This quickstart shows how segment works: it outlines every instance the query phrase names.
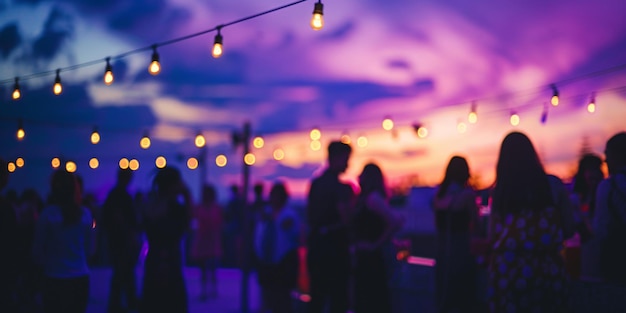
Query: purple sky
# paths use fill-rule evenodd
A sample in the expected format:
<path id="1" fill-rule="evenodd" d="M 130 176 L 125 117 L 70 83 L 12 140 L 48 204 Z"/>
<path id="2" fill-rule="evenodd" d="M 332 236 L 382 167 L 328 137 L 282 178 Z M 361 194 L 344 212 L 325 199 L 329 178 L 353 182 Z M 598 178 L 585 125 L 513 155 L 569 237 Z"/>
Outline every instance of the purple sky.
<path id="1" fill-rule="evenodd" d="M 132 188 L 148 189 L 155 158 L 163 154 L 170 164 L 180 167 L 195 192 L 201 172 L 186 169 L 185 158 L 197 154 L 192 138 L 200 129 L 208 139 L 208 181 L 221 186 L 240 182 L 241 152 L 232 148 L 231 134 L 249 120 L 254 134 L 264 136 L 265 148 L 253 150 L 257 161 L 252 170 L 252 182 L 286 179 L 294 196 L 304 195 L 310 179 L 324 164 L 326 143 L 348 133 L 354 142 L 359 135 L 369 139 L 364 149 L 353 143 L 355 153 L 345 178 L 353 181 L 367 161 L 379 162 L 391 185 L 416 177 L 419 184 L 432 185 L 439 183 L 448 159 L 455 154 L 465 155 L 480 186 L 491 184 L 500 141 L 511 130 L 521 130 L 531 137 L 549 171 L 567 180 L 571 175 L 584 140 L 595 153 L 602 153 L 604 142 L 615 132 L 626 130 L 626 67 L 599 75 L 588 74 L 626 64 L 626 2 L 617 0 L 579 1 L 407 1 L 360 0 L 324 1 L 325 27 L 316 32 L 309 27 L 313 0 L 223 29 L 224 55 L 218 60 L 209 55 L 215 32 L 159 48 L 163 71 L 156 77 L 146 73 L 151 51 L 112 61 L 116 80 L 112 86 L 103 85 L 104 62 L 61 73 L 65 91 L 58 97 L 51 93 L 54 74 L 22 81 L 23 98 L 16 102 L 10 99 L 13 78 L 97 60 L 193 33 L 288 3 L 280 0 L 254 1 L 198 0 L 122 1 L 0 1 L 0 81 L 0 131 L 1 157 L 12 161 L 22 156 L 27 164 L 12 174 L 9 188 L 35 187 L 45 194 L 53 156 L 75 160 L 88 190 L 103 194 L 111 187 L 119 158 L 137 158 L 141 164 Z M 549 104 L 552 83 L 556 83 L 562 99 L 559 106 L 549 108 L 546 124 L 539 121 L 545 106 Z M 310 150 L 309 131 L 314 127 L 322 129 L 321 151 Z M 146 130 L 151 134 L 153 147 L 143 151 L 137 143 Z M 14 132 L 21 117 L 28 135 L 18 143 Z M 95 146 L 88 142 L 93 127 L 98 126 L 103 140 Z M 430 131 L 426 138 L 418 138 L 411 125 L 421 123 Z M 475 99 L 479 123 L 469 124 L 466 118 Z M 597 111 L 591 115 L 585 110 L 592 93 L 596 92 Z M 393 132 L 382 130 L 381 121 L 388 116 L 396 123 Z M 219 169 L 214 161 L 218 153 L 228 156 L 228 166 Z M 287 156 L 280 162 L 272 158 L 273 149 L 282 148 Z M 522 122 L 516 127 L 509 125 L 509 114 L 517 112 Z M 100 167 L 94 171 L 87 166 L 90 157 L 99 157 Z M 462 134 L 456 128 L 461 121 L 468 127 Z"/>

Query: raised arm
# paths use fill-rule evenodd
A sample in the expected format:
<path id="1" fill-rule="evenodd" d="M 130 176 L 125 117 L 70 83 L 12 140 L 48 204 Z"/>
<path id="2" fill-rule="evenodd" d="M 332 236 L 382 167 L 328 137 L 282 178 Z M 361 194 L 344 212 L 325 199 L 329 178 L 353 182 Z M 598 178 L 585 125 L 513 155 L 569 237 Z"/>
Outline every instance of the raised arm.
<path id="1" fill-rule="evenodd" d="M 370 249 L 376 249 L 383 245 L 387 241 L 402 227 L 404 220 L 400 218 L 392 212 L 388 202 L 379 193 L 375 192 L 367 196 L 366 203 L 368 207 L 382 218 L 384 222 L 384 229 L 380 236 L 372 243 Z"/>

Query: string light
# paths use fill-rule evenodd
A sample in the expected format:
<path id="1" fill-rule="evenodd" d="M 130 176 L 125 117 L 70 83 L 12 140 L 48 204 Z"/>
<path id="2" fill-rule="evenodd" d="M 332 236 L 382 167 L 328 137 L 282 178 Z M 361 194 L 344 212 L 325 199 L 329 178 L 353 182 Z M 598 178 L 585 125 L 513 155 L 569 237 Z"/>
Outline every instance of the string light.
<path id="1" fill-rule="evenodd" d="M 53 93 L 56 95 L 60 95 L 62 91 L 63 88 L 62 87 L 60 75 L 60 69 L 57 69 L 56 72 L 55 82 L 53 86 Z"/>
<path id="2" fill-rule="evenodd" d="M 474 124 L 476 123 L 478 118 L 476 110 L 476 103 L 474 102 L 472 102 L 471 106 L 471 110 L 468 116 L 468 119 L 469 123 Z"/>
<path id="3" fill-rule="evenodd" d="M 8 162 L 7 167 L 7 171 L 8 169 L 9 173 L 11 173 L 15 172 L 16 168 L 16 167 L 15 163 L 11 162 Z"/>
<path id="4" fill-rule="evenodd" d="M 320 0 L 318 0 L 318 1 L 314 6 L 313 15 L 311 19 L 310 24 L 313 30 L 317 31 L 322 29 L 324 25 L 323 14 L 323 5 Z"/>
<path id="5" fill-rule="evenodd" d="M 140 147 L 143 149 L 148 149 L 151 145 L 151 141 L 149 137 L 149 134 L 146 132 L 143 136 L 140 141 Z"/>
<path id="6" fill-rule="evenodd" d="M 128 169 L 130 161 L 126 158 L 121 158 L 119 162 L 119 165 L 120 169 Z"/>
<path id="7" fill-rule="evenodd" d="M 321 142 L 318 140 L 312 140 L 310 143 L 310 148 L 314 151 L 319 151 L 321 148 Z"/>
<path id="8" fill-rule="evenodd" d="M 106 64 L 104 78 L 103 76 L 104 82 L 107 86 L 112 84 L 114 80 L 113 72 L 112 71 L 112 67 L 110 63 L 110 57 L 107 57 L 106 60 Z"/>
<path id="9" fill-rule="evenodd" d="M 199 164 L 199 163 L 197 159 L 193 157 L 190 157 L 187 161 L 187 167 L 192 170 L 196 170 Z"/>
<path id="10" fill-rule="evenodd" d="M 134 171 L 138 170 L 140 165 L 138 160 L 134 159 L 133 159 L 129 161 L 128 168 L 129 168 L 133 171 Z"/>
<path id="11" fill-rule="evenodd" d="M 285 153 L 283 149 L 279 148 L 278 148 L 274 150 L 273 155 L 274 159 L 278 161 L 283 160 L 285 156 Z"/>
<path id="12" fill-rule="evenodd" d="M 205 146 L 206 144 L 206 140 L 202 133 L 200 131 L 196 136 L 194 142 L 194 143 L 197 148 L 201 148 Z"/>
<path id="13" fill-rule="evenodd" d="M 215 37 L 214 38 L 214 42 L 212 50 L 212 56 L 215 58 L 220 58 L 223 53 L 223 38 L 221 34 L 221 26 L 217 26 L 217 33 Z"/>
<path id="14" fill-rule="evenodd" d="M 344 134 L 341 135 L 340 141 L 345 144 L 351 144 L 351 139 L 349 135 L 344 133 Z"/>
<path id="15" fill-rule="evenodd" d="M 23 140 L 25 136 L 25 130 L 23 128 L 22 122 L 20 119 L 18 122 L 18 128 L 16 134 L 16 136 L 18 140 L 19 141 Z"/>
<path id="16" fill-rule="evenodd" d="M 259 136 L 258 136 L 253 139 L 253 146 L 258 149 L 263 148 L 265 143 L 263 137 Z"/>
<path id="17" fill-rule="evenodd" d="M 458 121 L 457 127 L 457 131 L 460 133 L 465 133 L 467 130 L 467 126 L 464 122 L 460 121 L 459 123 Z"/>
<path id="18" fill-rule="evenodd" d="M 97 169 L 99 166 L 99 161 L 98 159 L 94 157 L 95 158 L 91 158 L 89 162 L 89 165 L 91 169 Z"/>
<path id="19" fill-rule="evenodd" d="M 221 154 L 217 156 L 216 157 L 215 162 L 218 167 L 222 167 L 226 166 L 227 162 L 227 159 L 225 155 Z"/>
<path id="20" fill-rule="evenodd" d="M 66 171 L 70 173 L 72 173 L 76 172 L 77 168 L 77 166 L 75 162 L 71 161 L 67 161 L 65 167 Z"/>
<path id="21" fill-rule="evenodd" d="M 362 135 L 357 138 L 357 145 L 362 148 L 365 148 L 368 144 L 368 138 Z"/>
<path id="22" fill-rule="evenodd" d="M 99 133 L 96 127 L 94 127 L 93 131 L 90 138 L 91 143 L 94 144 L 94 145 L 99 143 L 101 138 Z"/>
<path id="23" fill-rule="evenodd" d="M 251 153 L 248 153 L 244 155 L 244 161 L 246 165 L 251 166 L 255 164 L 256 160 L 256 159 L 255 155 Z"/>
<path id="24" fill-rule="evenodd" d="M 596 111 L 596 107 L 595 94 L 592 94 L 589 104 L 587 106 L 587 111 L 590 113 L 594 113 Z"/>
<path id="25" fill-rule="evenodd" d="M 551 85 L 552 91 L 553 89 L 553 94 L 551 100 L 551 104 L 554 106 L 558 106 L 559 104 L 559 92 L 555 84 Z"/>
<path id="26" fill-rule="evenodd" d="M 53 169 L 55 169 L 59 168 L 61 163 L 59 158 L 58 157 L 54 157 L 51 161 L 51 165 Z"/>
<path id="27" fill-rule="evenodd" d="M 15 162 L 16 166 L 20 168 L 24 166 L 25 163 L 23 158 L 19 157 L 18 157 Z"/>
<path id="28" fill-rule="evenodd" d="M 513 112 L 510 116 L 510 123 L 512 126 L 516 126 L 519 125 L 520 121 L 520 117 L 519 116 L 517 113 Z"/>
<path id="29" fill-rule="evenodd" d="M 313 140 L 317 140 L 321 139 L 321 131 L 317 128 L 313 128 L 310 132 L 310 139 Z"/>
<path id="30" fill-rule="evenodd" d="M 158 156 L 155 161 L 155 164 L 157 168 L 163 168 L 165 167 L 167 162 L 166 161 L 165 157 L 161 156 Z"/>
<path id="31" fill-rule="evenodd" d="M 12 98 L 13 100 L 17 100 L 21 98 L 21 94 L 19 82 L 19 78 L 17 77 L 15 77 L 14 88 L 13 87 Z"/>
<path id="32" fill-rule="evenodd" d="M 157 45 L 153 45 L 152 47 L 153 53 L 152 52 L 151 62 L 149 66 L 149 73 L 152 75 L 157 75 L 160 73 L 161 69 L 160 63 L 159 59 L 160 59 L 159 55 L 157 51 Z"/>
<path id="33" fill-rule="evenodd" d="M 412 126 L 412 127 L 416 133 L 419 138 L 424 138 L 428 136 L 428 129 L 421 124 L 419 123 L 414 123 Z"/>
<path id="34" fill-rule="evenodd" d="M 393 121 L 390 117 L 386 117 L 382 122 L 382 128 L 387 131 L 388 131 L 392 130 L 394 126 L 394 122 Z"/>

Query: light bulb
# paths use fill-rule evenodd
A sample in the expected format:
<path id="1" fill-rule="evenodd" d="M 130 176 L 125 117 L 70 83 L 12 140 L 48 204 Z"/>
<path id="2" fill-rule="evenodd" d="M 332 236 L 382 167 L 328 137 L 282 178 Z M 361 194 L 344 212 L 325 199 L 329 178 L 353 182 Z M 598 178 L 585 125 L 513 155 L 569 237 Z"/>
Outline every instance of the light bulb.
<path id="1" fill-rule="evenodd" d="M 394 125 L 394 122 L 390 119 L 392 118 L 385 118 L 382 123 L 382 125 L 383 129 L 388 131 L 393 129 Z"/>
<path id="2" fill-rule="evenodd" d="M 129 163 L 130 163 L 128 159 L 127 158 L 124 158 L 120 159 L 120 160 L 118 164 L 119 164 L 120 169 L 127 169 L 129 167 Z"/>
<path id="3" fill-rule="evenodd" d="M 19 83 L 19 78 L 17 77 L 15 78 L 14 89 L 12 95 L 12 99 L 15 100 L 19 100 L 17 99 L 21 98 L 21 93 Z"/>
<path id="4" fill-rule="evenodd" d="M 101 138 L 97 130 L 94 130 L 91 135 L 91 143 L 94 144 L 98 144 Z"/>
<path id="5" fill-rule="evenodd" d="M 194 170 L 198 168 L 199 163 L 197 159 L 193 157 L 190 157 L 187 161 L 187 167 L 192 170 Z"/>
<path id="6" fill-rule="evenodd" d="M 51 160 L 51 166 L 55 169 L 57 169 L 60 165 L 60 159 L 56 157 Z"/>
<path id="7" fill-rule="evenodd" d="M 106 85 L 110 85 L 113 83 L 114 79 L 113 73 L 112 71 L 112 67 L 110 64 L 110 58 L 106 58 L 106 64 L 104 78 L 104 82 Z"/>
<path id="8" fill-rule="evenodd" d="M 311 140 L 319 140 L 321 137 L 321 131 L 319 129 L 315 128 L 310 131 L 310 136 Z"/>
<path id="9" fill-rule="evenodd" d="M 227 162 L 227 157 L 221 154 L 217 156 L 215 160 L 216 164 L 218 167 L 222 167 L 226 166 Z"/>
<path id="10" fill-rule="evenodd" d="M 135 159 L 133 159 L 129 161 L 129 163 L 128 167 L 133 171 L 135 171 L 139 169 L 139 161 Z"/>
<path id="11" fill-rule="evenodd" d="M 253 142 L 253 146 L 258 149 L 263 148 L 264 144 L 264 139 L 262 137 L 258 136 L 254 138 Z"/>
<path id="12" fill-rule="evenodd" d="M 351 139 L 349 135 L 347 134 L 343 134 L 340 139 L 342 143 L 346 144 L 350 144 L 351 143 Z"/>
<path id="13" fill-rule="evenodd" d="M 21 126 L 17 131 L 16 136 L 18 140 L 23 140 L 25 136 L 25 132 L 23 128 Z"/>
<path id="14" fill-rule="evenodd" d="M 554 106 L 558 106 L 559 102 L 559 92 L 555 85 L 552 85 L 553 94 L 551 100 L 551 104 Z"/>
<path id="15" fill-rule="evenodd" d="M 156 50 L 156 46 L 157 45 L 153 46 L 153 51 L 149 68 L 149 73 L 153 75 L 157 75 L 159 74 L 161 69 L 159 60 L 160 58 L 158 53 Z"/>
<path id="16" fill-rule="evenodd" d="M 319 151 L 321 148 L 321 142 L 318 140 L 312 140 L 310 144 L 310 148 L 314 151 Z"/>
<path id="17" fill-rule="evenodd" d="M 16 167 L 15 163 L 11 162 L 8 162 L 7 167 L 8 172 L 11 173 L 15 172 L 16 168 Z"/>
<path id="18" fill-rule="evenodd" d="M 323 5 L 321 2 L 317 2 L 316 4 L 315 2 L 314 8 L 313 15 L 311 19 L 310 24 L 313 30 L 320 30 L 322 29 L 324 25 L 323 14 Z"/>
<path id="19" fill-rule="evenodd" d="M 218 28 L 218 33 L 215 37 L 214 40 L 214 44 L 212 50 L 212 56 L 215 58 L 220 58 L 223 53 L 223 38 Z"/>
<path id="20" fill-rule="evenodd" d="M 357 140 L 357 145 L 362 148 L 366 147 L 368 145 L 368 141 L 367 137 L 363 136 L 359 136 Z"/>
<path id="21" fill-rule="evenodd" d="M 22 167 L 23 167 L 25 163 L 23 158 L 19 157 L 18 157 L 15 162 L 16 166 L 21 168 Z"/>
<path id="22" fill-rule="evenodd" d="M 419 138 L 424 138 L 428 136 L 428 129 L 422 126 L 420 126 L 417 131 L 417 134 Z"/>
<path id="23" fill-rule="evenodd" d="M 246 165 L 250 166 L 255 164 L 256 160 L 256 159 L 255 155 L 251 153 L 247 153 L 244 157 L 244 161 Z"/>
<path id="24" fill-rule="evenodd" d="M 195 138 L 194 142 L 196 147 L 200 148 L 205 146 L 206 144 L 206 140 L 202 133 L 199 133 Z"/>
<path id="25" fill-rule="evenodd" d="M 150 147 L 151 143 L 151 141 L 148 135 L 147 134 L 143 136 L 140 141 L 140 147 L 144 149 L 148 149 Z"/>
<path id="26" fill-rule="evenodd" d="M 77 167 L 76 163 L 72 161 L 68 161 L 67 163 L 66 161 L 66 165 L 65 167 L 67 172 L 72 173 L 76 172 L 77 168 Z"/>
<path id="27" fill-rule="evenodd" d="M 273 156 L 275 160 L 279 161 L 284 159 L 285 155 L 284 151 L 282 149 L 278 148 L 279 149 L 275 149 L 273 153 Z"/>
<path id="28" fill-rule="evenodd" d="M 510 123 L 512 126 L 516 126 L 519 125 L 520 121 L 520 118 L 518 114 L 514 113 L 510 116 Z"/>
<path id="29" fill-rule="evenodd" d="M 165 167 L 167 162 L 166 161 L 165 157 L 161 156 L 160 156 L 156 158 L 155 163 L 155 164 L 157 168 L 163 168 Z"/>
<path id="30" fill-rule="evenodd" d="M 90 168 L 95 169 L 99 167 L 99 161 L 96 157 L 90 159 L 89 164 Z"/>
<path id="31" fill-rule="evenodd" d="M 595 92 L 592 96 L 590 101 L 587 107 L 587 111 L 590 113 L 594 113 L 596 111 L 595 96 Z"/>
<path id="32" fill-rule="evenodd" d="M 60 69 L 57 69 L 56 74 L 55 82 L 53 88 L 53 93 L 56 95 L 60 95 L 62 91 L 63 87 L 62 89 L 60 74 Z"/>

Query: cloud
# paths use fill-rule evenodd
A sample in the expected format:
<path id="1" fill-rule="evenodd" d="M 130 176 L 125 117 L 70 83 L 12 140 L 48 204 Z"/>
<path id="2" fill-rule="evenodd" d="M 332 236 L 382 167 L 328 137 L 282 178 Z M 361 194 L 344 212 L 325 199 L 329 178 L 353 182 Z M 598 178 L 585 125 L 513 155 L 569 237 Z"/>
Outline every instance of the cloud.
<path id="1" fill-rule="evenodd" d="M 72 17 L 58 7 L 54 7 L 50 12 L 43 26 L 43 31 L 39 37 L 33 42 L 33 56 L 38 59 L 51 60 L 58 54 L 65 45 L 69 39 L 71 39 L 74 33 L 74 22 Z"/>
<path id="2" fill-rule="evenodd" d="M 3 58 L 7 58 L 20 44 L 23 41 L 19 32 L 17 23 L 13 22 L 6 25 L 0 30 L 0 53 Z"/>

